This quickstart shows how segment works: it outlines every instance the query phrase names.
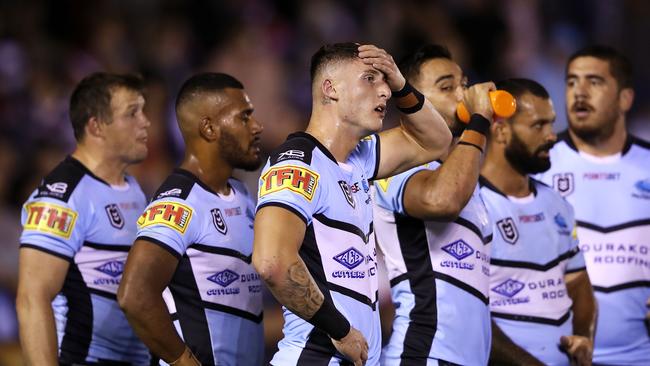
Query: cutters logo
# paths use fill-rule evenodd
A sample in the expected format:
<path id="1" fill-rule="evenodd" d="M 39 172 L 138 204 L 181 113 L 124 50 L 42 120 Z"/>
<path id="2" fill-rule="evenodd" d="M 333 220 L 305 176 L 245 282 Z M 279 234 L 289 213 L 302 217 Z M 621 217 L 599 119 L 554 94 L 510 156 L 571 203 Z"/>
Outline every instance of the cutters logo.
<path id="1" fill-rule="evenodd" d="M 516 280 L 512 279 L 507 279 L 507 280 L 496 286 L 491 289 L 493 291 L 501 295 L 511 298 L 524 289 L 525 284 Z"/>
<path id="2" fill-rule="evenodd" d="M 115 278 L 119 276 L 123 273 L 124 267 L 124 261 L 109 261 L 99 266 L 94 268 L 96 270 Z"/>
<path id="3" fill-rule="evenodd" d="M 574 192 L 574 177 L 573 173 L 558 173 L 553 175 L 553 188 L 563 196 L 567 196 Z"/>
<path id="4" fill-rule="evenodd" d="M 234 282 L 239 279 L 239 275 L 231 270 L 227 269 L 217 273 L 207 278 L 208 280 L 217 284 L 223 287 L 227 287 Z"/>
<path id="5" fill-rule="evenodd" d="M 287 165 L 286 166 L 274 167 L 268 170 L 261 178 L 261 183 L 259 192 L 259 196 L 262 197 L 268 194 L 284 190 L 289 190 L 303 196 L 306 200 L 311 201 L 318 185 L 319 178 L 318 174 L 306 168 L 297 166 Z"/>
<path id="6" fill-rule="evenodd" d="M 106 206 L 105 205 L 105 210 L 107 214 L 110 223 L 114 228 L 118 229 L 122 229 L 124 226 L 124 220 L 120 211 L 117 205 L 113 203 Z"/>
<path id="7" fill-rule="evenodd" d="M 441 248 L 441 249 L 455 258 L 460 261 L 471 255 L 475 252 L 472 247 L 462 240 L 457 240 Z"/>
<path id="8" fill-rule="evenodd" d="M 342 181 L 338 181 L 338 183 L 342 191 L 347 202 L 351 207 L 355 208 L 355 201 L 350 188 L 347 182 L 340 180 Z"/>
<path id="9" fill-rule="evenodd" d="M 193 212 L 191 208 L 177 202 L 158 202 L 147 208 L 137 221 L 138 225 L 142 228 L 157 224 L 161 224 L 169 227 L 183 234 L 189 225 Z"/>
<path id="10" fill-rule="evenodd" d="M 355 248 L 351 247 L 344 251 L 334 256 L 333 259 L 347 268 L 352 269 L 356 267 L 364 261 L 364 255 Z"/>
<path id="11" fill-rule="evenodd" d="M 212 215 L 212 220 L 215 227 L 221 234 L 226 235 L 226 234 L 228 230 L 224 219 L 219 208 L 215 208 L 210 211 Z"/>
<path id="12" fill-rule="evenodd" d="M 510 244 L 515 244 L 518 239 L 519 235 L 513 219 L 510 217 L 497 221 L 497 226 L 501 235 L 504 240 Z"/>
<path id="13" fill-rule="evenodd" d="M 30 230 L 48 233 L 68 239 L 70 237 L 76 221 L 77 213 L 71 209 L 62 206 L 47 202 L 34 202 L 26 205 L 27 217 L 24 227 L 25 230 Z"/>

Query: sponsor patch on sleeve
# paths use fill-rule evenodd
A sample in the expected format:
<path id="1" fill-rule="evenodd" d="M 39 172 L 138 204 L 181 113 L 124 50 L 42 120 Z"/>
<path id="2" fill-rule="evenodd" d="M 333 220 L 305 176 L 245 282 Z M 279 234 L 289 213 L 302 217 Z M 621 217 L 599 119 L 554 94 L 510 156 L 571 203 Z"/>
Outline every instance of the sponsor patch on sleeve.
<path id="1" fill-rule="evenodd" d="M 318 185 L 319 175 L 313 171 L 304 167 L 289 165 L 270 168 L 261 178 L 262 183 L 259 192 L 259 196 L 262 197 L 268 194 L 284 190 L 289 190 L 299 194 L 309 201 L 312 201 L 313 197 Z"/>
<path id="2" fill-rule="evenodd" d="M 193 211 L 190 207 L 176 202 L 166 202 L 156 202 L 147 208 L 137 221 L 138 226 L 142 228 L 158 224 L 167 226 L 183 234 L 184 234 L 189 224 L 192 217 Z"/>
<path id="3" fill-rule="evenodd" d="M 69 239 L 73 230 L 78 215 L 76 211 L 66 207 L 48 202 L 34 202 L 26 205 L 27 217 L 24 227 L 25 230 L 29 230 L 42 232 Z"/>

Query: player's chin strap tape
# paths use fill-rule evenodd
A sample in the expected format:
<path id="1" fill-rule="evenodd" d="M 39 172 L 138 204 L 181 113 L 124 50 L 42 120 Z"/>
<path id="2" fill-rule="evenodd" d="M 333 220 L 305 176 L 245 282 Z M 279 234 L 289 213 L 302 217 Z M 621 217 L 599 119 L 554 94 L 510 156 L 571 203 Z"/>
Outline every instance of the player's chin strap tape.
<path id="1" fill-rule="evenodd" d="M 473 114 L 458 143 L 460 145 L 467 145 L 475 147 L 483 153 L 487 142 L 487 136 L 490 126 L 490 121 L 484 117 L 478 114 Z"/>
<path id="2" fill-rule="evenodd" d="M 406 114 L 410 114 L 418 112 L 422 108 L 424 104 L 425 98 L 421 93 L 414 88 L 407 82 L 406 82 L 403 88 L 399 91 L 393 91 L 392 96 L 396 99 L 397 107 L 402 113 Z"/>
<path id="3" fill-rule="evenodd" d="M 344 337 L 349 333 L 351 326 L 349 322 L 336 308 L 331 301 L 324 300 L 319 310 L 307 321 L 311 324 L 327 333 L 332 339 L 339 340 Z"/>

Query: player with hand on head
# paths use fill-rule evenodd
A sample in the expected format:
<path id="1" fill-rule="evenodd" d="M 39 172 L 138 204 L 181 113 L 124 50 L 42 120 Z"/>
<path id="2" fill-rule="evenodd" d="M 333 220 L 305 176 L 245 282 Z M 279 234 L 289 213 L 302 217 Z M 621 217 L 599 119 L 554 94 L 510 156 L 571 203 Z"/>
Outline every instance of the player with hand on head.
<path id="1" fill-rule="evenodd" d="M 378 288 L 375 244 L 372 220 L 372 201 L 370 195 L 370 181 L 399 173 L 413 167 L 436 159 L 448 149 L 451 136 L 443 118 L 419 92 L 408 84 L 390 55 L 386 51 L 371 45 L 341 43 L 321 47 L 312 58 L 311 71 L 313 105 L 311 118 L 306 131 L 293 134 L 271 154 L 260 178 L 258 207 L 255 222 L 255 238 L 253 263 L 273 294 L 284 307 L 284 336 L 271 363 L 275 365 L 303 365 L 347 363 L 377 365 L 379 361 L 381 340 L 377 295 Z M 380 133 L 388 100 L 393 95 L 403 116 L 400 126 Z"/>

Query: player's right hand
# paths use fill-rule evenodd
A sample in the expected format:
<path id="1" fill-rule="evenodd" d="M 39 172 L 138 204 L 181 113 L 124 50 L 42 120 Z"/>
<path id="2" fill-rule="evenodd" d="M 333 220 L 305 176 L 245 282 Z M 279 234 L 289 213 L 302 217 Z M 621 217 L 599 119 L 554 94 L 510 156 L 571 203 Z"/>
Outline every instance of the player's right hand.
<path id="1" fill-rule="evenodd" d="M 492 82 L 486 82 L 473 85 L 464 91 L 464 103 L 470 115 L 476 113 L 481 115 L 492 122 L 494 113 L 489 93 L 491 91 L 496 90 L 495 84 Z"/>
<path id="2" fill-rule="evenodd" d="M 353 327 L 350 327 L 349 333 L 344 337 L 339 340 L 331 339 L 336 349 L 347 358 L 353 362 L 355 366 L 364 366 L 368 358 L 368 344 L 362 333 Z"/>

